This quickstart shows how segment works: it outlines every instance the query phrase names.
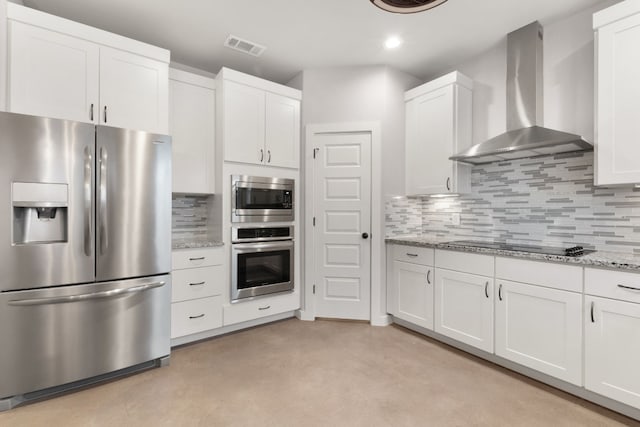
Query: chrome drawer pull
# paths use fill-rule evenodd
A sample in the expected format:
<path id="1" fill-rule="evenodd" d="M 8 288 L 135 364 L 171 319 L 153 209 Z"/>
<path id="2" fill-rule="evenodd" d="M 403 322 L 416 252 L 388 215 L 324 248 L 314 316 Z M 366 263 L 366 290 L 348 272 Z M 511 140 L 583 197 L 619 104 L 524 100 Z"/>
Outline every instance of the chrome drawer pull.
<path id="1" fill-rule="evenodd" d="M 189 316 L 189 319 L 195 319 L 202 318 L 206 315 L 204 313 L 196 316 Z"/>
<path id="2" fill-rule="evenodd" d="M 194 258 L 189 258 L 190 261 L 194 261 L 203 260 L 206 258 L 204 257 L 196 257 Z"/>
<path id="3" fill-rule="evenodd" d="M 193 283 L 189 283 L 189 286 L 200 286 L 205 284 L 207 282 L 203 281 L 201 282 Z"/>
<path id="4" fill-rule="evenodd" d="M 620 284 L 616 285 L 620 288 L 633 291 L 639 291 L 640 293 L 640 288 L 633 287 Z"/>
<path id="5" fill-rule="evenodd" d="M 271 307 L 269 304 L 268 306 L 262 307 L 257 308 L 260 310 L 260 311 L 270 309 Z"/>
<path id="6" fill-rule="evenodd" d="M 430 275 L 431 271 L 430 268 L 427 272 L 427 277 L 426 277 L 428 285 L 429 284 L 431 284 Z"/>
<path id="7" fill-rule="evenodd" d="M 405 254 L 410 257 L 418 257 L 418 254 L 409 253 Z"/>

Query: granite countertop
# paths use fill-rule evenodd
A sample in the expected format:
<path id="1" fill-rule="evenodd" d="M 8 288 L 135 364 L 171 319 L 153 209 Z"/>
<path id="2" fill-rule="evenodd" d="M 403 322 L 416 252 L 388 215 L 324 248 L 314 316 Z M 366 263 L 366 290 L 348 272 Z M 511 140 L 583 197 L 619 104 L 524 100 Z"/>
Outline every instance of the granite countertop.
<path id="1" fill-rule="evenodd" d="M 204 248 L 224 246 L 224 244 L 222 241 L 212 240 L 178 240 L 176 241 L 172 241 L 172 249 L 187 249 Z"/>
<path id="2" fill-rule="evenodd" d="M 513 257 L 541 261 L 559 262 L 563 263 L 633 271 L 640 272 L 640 255 L 626 254 L 613 252 L 599 251 L 578 257 L 573 257 L 514 251 L 476 247 L 425 237 L 396 237 L 384 239 L 387 243 L 419 247 L 433 248 L 485 254 L 489 255 Z"/>

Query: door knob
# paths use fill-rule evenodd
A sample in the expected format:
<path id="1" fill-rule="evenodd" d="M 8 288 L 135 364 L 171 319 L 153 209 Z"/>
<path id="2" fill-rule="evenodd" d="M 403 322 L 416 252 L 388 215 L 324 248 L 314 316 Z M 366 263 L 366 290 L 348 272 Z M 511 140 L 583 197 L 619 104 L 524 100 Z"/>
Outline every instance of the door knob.
<path id="1" fill-rule="evenodd" d="M 362 238 L 364 239 L 368 239 L 369 235 L 369 234 L 365 232 L 366 233 L 362 233 Z"/>

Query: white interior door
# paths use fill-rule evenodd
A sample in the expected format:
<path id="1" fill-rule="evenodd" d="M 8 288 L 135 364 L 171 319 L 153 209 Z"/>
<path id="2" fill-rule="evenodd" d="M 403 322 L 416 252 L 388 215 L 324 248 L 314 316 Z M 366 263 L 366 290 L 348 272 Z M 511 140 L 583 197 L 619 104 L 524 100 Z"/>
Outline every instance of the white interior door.
<path id="1" fill-rule="evenodd" d="M 371 221 L 371 150 L 372 132 L 313 133 L 311 143 L 315 150 L 313 188 L 315 225 L 314 229 L 315 299 L 316 316 L 323 317 L 365 320 L 370 320 L 371 272 L 370 263 L 371 246 L 369 237 Z"/>

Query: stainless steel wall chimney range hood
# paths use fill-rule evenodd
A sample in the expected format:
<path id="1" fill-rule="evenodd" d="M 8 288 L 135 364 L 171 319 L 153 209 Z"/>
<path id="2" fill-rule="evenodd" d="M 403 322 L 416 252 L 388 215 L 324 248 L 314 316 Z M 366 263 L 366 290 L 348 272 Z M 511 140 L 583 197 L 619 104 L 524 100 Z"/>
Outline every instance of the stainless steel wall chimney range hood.
<path id="1" fill-rule="evenodd" d="M 543 111 L 543 30 L 540 24 L 536 21 L 507 35 L 507 132 L 473 146 L 466 150 L 451 157 L 451 160 L 472 164 L 477 164 L 549 154 L 593 150 L 593 145 L 577 135 L 542 127 Z"/>

